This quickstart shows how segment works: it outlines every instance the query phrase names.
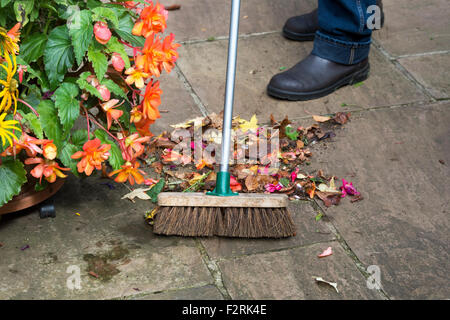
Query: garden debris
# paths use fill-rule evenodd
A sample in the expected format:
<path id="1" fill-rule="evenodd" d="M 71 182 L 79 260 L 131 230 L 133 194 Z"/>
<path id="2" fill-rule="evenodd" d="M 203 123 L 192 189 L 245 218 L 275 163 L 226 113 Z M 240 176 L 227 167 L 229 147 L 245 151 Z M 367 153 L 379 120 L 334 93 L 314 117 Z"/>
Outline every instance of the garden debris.
<path id="1" fill-rule="evenodd" d="M 175 5 L 170 5 L 165 7 L 166 10 L 168 11 L 172 11 L 179 10 L 181 7 L 181 5 L 177 4 L 173 4 Z"/>
<path id="2" fill-rule="evenodd" d="M 315 123 L 307 127 L 296 125 L 286 116 L 279 122 L 270 114 L 270 124 L 264 123 L 254 114 L 249 121 L 236 115 L 232 122 L 232 134 L 235 138 L 235 150 L 231 156 L 236 163 L 230 166 L 231 182 L 231 189 L 236 192 L 253 193 L 261 192 L 270 193 L 286 193 L 291 200 L 320 199 L 326 207 L 340 204 L 341 198 L 351 194 L 355 202 L 360 193 L 344 179 L 340 188 L 336 186 L 337 177 L 324 174 L 323 170 L 309 172 L 305 169 L 311 162 L 316 145 L 336 136 L 336 131 L 350 119 L 350 113 L 340 112 L 332 115 L 313 116 Z M 149 152 L 153 157 L 149 167 L 163 179 L 146 193 L 156 202 L 157 196 L 161 191 L 188 192 L 204 192 L 213 190 L 215 186 L 216 153 L 221 142 L 221 129 L 224 113 L 213 113 L 205 117 L 197 117 L 171 126 L 172 132 L 166 131 L 151 139 Z M 257 157 L 252 157 L 251 150 L 258 149 L 260 153 Z M 277 164 L 273 165 L 275 159 Z"/>
<path id="3" fill-rule="evenodd" d="M 3 247 L 4 245 L 1 241 L 0 243 L 0 247 Z"/>
<path id="4" fill-rule="evenodd" d="M 138 188 L 127 194 L 122 197 L 121 199 L 125 199 L 134 200 L 136 197 L 142 200 L 150 200 L 151 198 L 146 192 L 150 190 L 152 188 Z"/>
<path id="5" fill-rule="evenodd" d="M 80 213 L 77 212 L 73 214 L 76 214 L 74 215 L 81 216 Z"/>
<path id="6" fill-rule="evenodd" d="M 19 249 L 23 251 L 25 250 L 30 248 L 30 247 L 28 244 L 24 246 Z"/>
<path id="7" fill-rule="evenodd" d="M 329 285 L 333 287 L 336 291 L 338 294 L 339 292 L 337 288 L 337 283 L 333 282 L 330 282 L 325 280 L 321 277 L 313 277 L 315 280 L 316 281 L 320 283 L 324 283 Z"/>
<path id="8" fill-rule="evenodd" d="M 327 249 L 323 251 L 320 255 L 317 256 L 320 258 L 321 258 L 329 256 L 333 254 L 332 249 L 332 247 L 328 247 Z"/>

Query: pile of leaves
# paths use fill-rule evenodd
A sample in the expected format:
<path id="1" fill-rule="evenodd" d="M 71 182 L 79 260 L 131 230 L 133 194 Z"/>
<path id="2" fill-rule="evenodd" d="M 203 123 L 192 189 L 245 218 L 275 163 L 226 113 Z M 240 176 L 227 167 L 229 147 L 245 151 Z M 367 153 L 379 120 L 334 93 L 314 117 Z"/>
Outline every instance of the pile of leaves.
<path id="1" fill-rule="evenodd" d="M 319 199 L 327 206 L 338 205 L 343 197 L 350 195 L 353 202 L 363 198 L 351 183 L 343 179 L 340 187 L 336 176 L 324 174 L 323 170 L 307 172 L 313 158 L 313 150 L 316 145 L 334 137 L 337 130 L 349 120 L 351 114 L 340 112 L 330 116 L 314 116 L 315 123 L 307 127 L 297 126 L 286 117 L 279 122 L 271 115 L 269 124 L 260 125 L 255 114 L 249 122 L 238 117 L 234 118 L 232 128 L 234 133 L 244 135 L 246 146 L 240 151 L 235 147 L 232 157 L 235 163 L 230 166 L 231 180 L 231 189 L 236 192 L 255 193 L 283 193 L 288 195 L 290 199 Z M 212 114 L 206 117 L 193 119 L 171 126 L 175 129 L 171 132 L 164 132 L 151 140 L 146 161 L 160 179 L 157 188 L 149 188 L 149 197 L 156 201 L 156 194 L 161 191 L 192 192 L 206 192 L 214 189 L 218 165 L 211 156 L 195 157 L 195 152 L 207 150 L 211 144 L 220 145 L 223 114 Z M 279 140 L 278 147 L 272 151 L 268 145 L 267 156 L 260 159 L 248 160 L 248 151 L 253 143 L 258 144 L 262 138 L 269 140 L 275 139 Z M 271 166 L 267 159 L 276 157 L 280 163 L 277 167 Z M 193 136 L 200 130 L 205 133 L 201 137 L 201 143 Z M 181 145 L 191 153 L 177 151 L 176 147 Z M 236 161 L 246 155 L 246 161 L 240 163 Z M 245 154 L 241 154 L 243 149 Z"/>

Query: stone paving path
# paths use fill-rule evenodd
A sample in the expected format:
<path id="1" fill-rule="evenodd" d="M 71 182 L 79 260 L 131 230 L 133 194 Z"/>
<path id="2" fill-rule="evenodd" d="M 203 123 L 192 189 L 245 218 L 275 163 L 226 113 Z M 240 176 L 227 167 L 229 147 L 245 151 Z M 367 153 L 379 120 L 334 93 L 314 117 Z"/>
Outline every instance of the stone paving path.
<path id="1" fill-rule="evenodd" d="M 323 169 L 340 177 L 348 177 L 363 192 L 365 199 L 354 204 L 344 200 L 341 205 L 327 209 L 317 202 L 292 202 L 290 208 L 300 231 L 295 238 L 282 240 L 196 239 L 154 236 L 143 220 L 143 214 L 153 206 L 139 199 L 134 205 L 119 198 L 129 191 L 123 185 L 110 190 L 99 177 L 79 180 L 70 178 L 56 197 L 57 218 L 40 220 L 36 208 L 3 217 L 0 227 L 0 299 L 111 299 L 115 298 L 132 299 L 439 299 L 450 298 L 449 274 L 450 130 L 450 21 L 447 16 L 450 8 L 448 0 L 385 0 L 386 22 L 384 29 L 375 33 L 371 56 L 371 76 L 362 86 L 345 88 L 327 97 L 308 102 L 283 102 L 266 97 L 265 87 L 271 76 L 284 67 L 289 67 L 311 52 L 312 43 L 296 43 L 283 38 L 279 31 L 288 16 L 314 9 L 315 0 L 243 0 L 235 113 L 247 118 L 253 114 L 267 121 L 270 114 L 308 122 L 312 115 L 351 110 L 353 118 L 324 149 L 316 154 L 311 169 Z M 228 0 L 163 0 L 166 5 L 181 3 L 182 9 L 170 13 L 169 28 L 183 44 L 176 70 L 162 79 L 164 93 L 162 109 L 169 110 L 155 126 L 157 132 L 188 118 L 222 110 L 228 27 Z M 66 286 L 69 266 L 78 266 L 81 271 L 81 289 L 71 290 Z M 367 286 L 368 266 L 379 266 L 382 289 L 371 289 Z M 314 281 L 314 275 L 338 283 L 339 293 Z M 85 271 L 92 265 L 99 267 L 104 279 L 96 279 Z M 330 245 L 335 254 L 321 260 L 316 256 Z M 320 212 L 325 216 L 316 223 L 315 216 Z M 26 244 L 30 249 L 20 250 Z"/>

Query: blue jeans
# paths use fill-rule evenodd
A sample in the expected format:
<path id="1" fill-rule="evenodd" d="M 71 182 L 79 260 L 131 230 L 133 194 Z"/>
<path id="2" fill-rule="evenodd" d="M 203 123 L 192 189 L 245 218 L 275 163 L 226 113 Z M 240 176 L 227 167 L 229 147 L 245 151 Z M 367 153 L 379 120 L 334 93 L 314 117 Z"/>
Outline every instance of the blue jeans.
<path id="1" fill-rule="evenodd" d="M 369 54 L 370 48 L 372 30 L 367 27 L 367 20 L 371 13 L 367 13 L 367 8 L 372 5 L 376 5 L 376 0 L 319 0 L 318 13 L 319 29 L 316 33 L 314 43 L 314 48 L 312 54 L 331 61 L 342 64 L 350 65 L 358 63 L 367 58 Z"/>

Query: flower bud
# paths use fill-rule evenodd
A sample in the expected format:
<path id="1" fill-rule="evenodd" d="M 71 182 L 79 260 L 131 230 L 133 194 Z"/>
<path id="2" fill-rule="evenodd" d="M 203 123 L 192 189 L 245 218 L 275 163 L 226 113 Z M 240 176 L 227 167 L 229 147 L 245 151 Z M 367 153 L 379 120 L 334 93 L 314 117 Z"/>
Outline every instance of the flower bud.
<path id="1" fill-rule="evenodd" d="M 105 22 L 99 21 L 95 23 L 94 28 L 94 34 L 97 41 L 102 44 L 107 44 L 110 39 L 112 35 L 111 31 L 109 30 L 108 26 Z"/>
<path id="2" fill-rule="evenodd" d="M 104 85 L 100 85 L 96 88 L 102 97 L 102 100 L 105 101 L 109 101 L 111 96 L 110 92 L 106 86 Z"/>
<path id="3" fill-rule="evenodd" d="M 43 154 L 45 158 L 49 160 L 53 160 L 56 158 L 57 154 L 57 149 L 56 145 L 51 142 L 49 142 L 43 146 Z"/>
<path id="4" fill-rule="evenodd" d="M 113 53 L 111 60 L 113 66 L 116 71 L 121 72 L 122 72 L 125 66 L 125 62 L 124 61 L 120 55 L 119 53 Z"/>

